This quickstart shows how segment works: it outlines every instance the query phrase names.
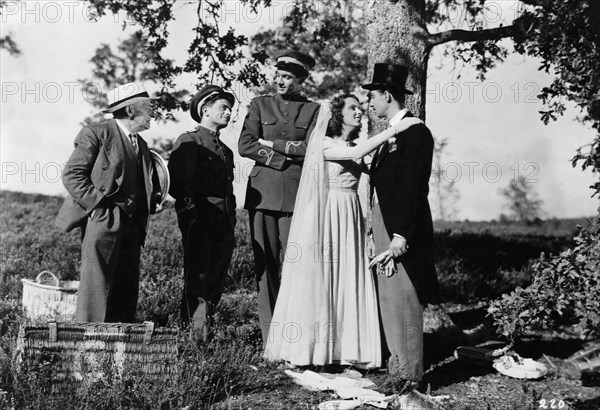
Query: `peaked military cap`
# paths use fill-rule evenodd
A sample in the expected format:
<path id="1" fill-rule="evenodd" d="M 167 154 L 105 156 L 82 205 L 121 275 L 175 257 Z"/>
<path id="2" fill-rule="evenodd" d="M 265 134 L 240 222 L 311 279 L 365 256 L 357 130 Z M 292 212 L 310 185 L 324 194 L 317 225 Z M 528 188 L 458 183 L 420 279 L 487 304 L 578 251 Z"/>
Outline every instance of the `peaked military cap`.
<path id="1" fill-rule="evenodd" d="M 221 87 L 214 85 L 207 85 L 198 91 L 192 98 L 190 104 L 190 115 L 196 122 L 201 123 L 201 116 L 199 115 L 199 111 L 205 103 L 211 100 L 221 98 L 226 99 L 233 106 L 235 101 L 235 97 L 232 93 L 224 91 Z"/>
<path id="2" fill-rule="evenodd" d="M 315 60 L 310 55 L 294 50 L 280 50 L 275 53 L 273 57 L 277 60 L 275 66 L 280 69 L 291 72 L 300 77 L 304 77 L 308 76 L 309 72 L 316 64 Z"/>

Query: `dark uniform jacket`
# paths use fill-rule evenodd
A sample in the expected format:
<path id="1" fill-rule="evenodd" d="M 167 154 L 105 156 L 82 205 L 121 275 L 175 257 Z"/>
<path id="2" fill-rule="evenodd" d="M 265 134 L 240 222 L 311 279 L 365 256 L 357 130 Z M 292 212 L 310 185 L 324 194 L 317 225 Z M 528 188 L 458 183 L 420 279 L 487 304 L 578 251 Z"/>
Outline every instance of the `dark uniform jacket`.
<path id="1" fill-rule="evenodd" d="M 170 194 L 177 200 L 175 205 L 177 212 L 194 204 L 200 212 L 204 209 L 216 207 L 227 214 L 234 215 L 236 206 L 232 183 L 234 167 L 233 152 L 218 139 L 218 134 L 200 125 L 196 130 L 185 133 L 179 136 L 175 142 L 168 166 L 171 180 Z"/>
<path id="2" fill-rule="evenodd" d="M 255 160 L 255 165 L 250 173 L 246 195 L 245 208 L 289 212 L 293 212 L 294 205 L 302 169 L 302 160 L 306 152 L 307 140 L 315 124 L 320 105 L 310 101 L 297 93 L 288 96 L 274 95 L 256 97 L 251 101 L 239 140 L 239 155 Z M 259 144 L 258 138 L 274 142 L 274 149 Z"/>
<path id="3" fill-rule="evenodd" d="M 378 151 L 373 159 L 370 171 L 371 188 L 376 190 L 378 200 L 385 226 L 390 239 L 395 233 L 406 237 L 409 248 L 407 252 L 399 258 L 416 290 L 421 304 L 434 303 L 439 300 L 439 291 L 433 256 L 433 228 L 428 196 L 434 144 L 432 134 L 423 123 L 411 127 L 396 136 L 396 142 L 392 144 L 386 142 Z M 412 113 L 406 113 L 407 117 L 412 117 Z"/>

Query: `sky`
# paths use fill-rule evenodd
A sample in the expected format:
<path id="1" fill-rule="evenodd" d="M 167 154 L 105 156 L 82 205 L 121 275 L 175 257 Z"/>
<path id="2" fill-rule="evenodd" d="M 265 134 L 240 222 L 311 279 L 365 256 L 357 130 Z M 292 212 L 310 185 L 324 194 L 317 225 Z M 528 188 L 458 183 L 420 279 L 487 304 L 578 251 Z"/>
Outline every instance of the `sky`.
<path id="1" fill-rule="evenodd" d="M 576 121 L 579 112 L 572 107 L 557 121 L 547 126 L 540 121 L 538 112 L 544 107 L 536 96 L 553 78 L 538 70 L 539 61 L 511 54 L 504 63 L 491 71 L 484 82 L 477 81 L 474 70 L 465 67 L 459 79 L 449 63 L 436 52 L 429 64 L 427 92 L 427 125 L 437 139 L 447 139 L 448 145 L 440 162 L 433 165 L 442 170 L 444 181 L 454 181 L 461 198 L 454 204 L 457 219 L 491 220 L 508 211 L 500 191 L 514 178 L 524 175 L 542 201 L 543 216 L 563 218 L 593 215 L 599 206 L 598 198 L 593 199 L 589 187 L 595 180 L 594 175 L 571 166 L 571 159 L 577 148 L 590 142 L 594 136 L 594 131 Z M 123 27 L 123 23 L 132 23 L 123 15 L 108 15 L 96 22 L 89 19 L 86 3 L 77 1 L 8 2 L 1 18 L 1 36 L 11 33 L 23 54 L 17 57 L 10 56 L 6 51 L 0 51 L 1 100 L 0 105 L 0 189 L 65 196 L 66 191 L 60 180 L 60 173 L 71 151 L 82 120 L 94 111 L 79 80 L 90 77 L 92 67 L 89 61 L 100 43 L 115 45 L 133 32 L 132 26 Z M 222 27 L 234 26 L 238 33 L 250 35 L 265 27 L 275 27 L 289 8 L 290 2 L 274 1 L 272 7 L 255 14 L 238 2 L 227 1 L 221 16 Z M 192 37 L 197 1 L 179 1 L 175 6 L 175 20 L 169 27 L 171 36 L 166 56 L 180 63 L 185 61 L 187 47 Z M 251 94 L 241 89 L 241 103 L 235 119 L 222 133 L 222 139 L 236 154 L 235 191 L 239 204 L 243 204 L 246 182 L 253 162 L 237 156 L 237 142 Z M 148 141 L 158 137 L 173 139 L 196 126 L 188 113 L 174 113 L 179 122 L 165 125 L 156 124 L 141 135 Z M 490 14 L 491 23 L 496 24 L 517 12 L 516 1 L 497 1 L 491 5 L 500 14 Z M 183 75 L 176 84 L 194 93 L 195 78 Z M 150 92 L 157 90 L 158 84 L 146 83 Z"/>

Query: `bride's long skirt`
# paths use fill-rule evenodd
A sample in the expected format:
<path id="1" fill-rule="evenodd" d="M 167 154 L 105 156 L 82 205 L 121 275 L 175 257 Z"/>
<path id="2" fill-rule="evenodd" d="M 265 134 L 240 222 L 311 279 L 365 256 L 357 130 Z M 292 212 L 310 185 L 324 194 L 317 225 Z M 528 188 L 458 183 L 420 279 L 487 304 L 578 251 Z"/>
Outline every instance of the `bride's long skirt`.
<path id="1" fill-rule="evenodd" d="M 322 276 L 310 267 L 320 262 L 316 243 L 312 249 L 295 249 L 293 243 L 288 243 L 282 274 L 282 280 L 268 338 L 265 344 L 265 357 L 272 360 L 284 360 L 296 365 L 352 364 L 358 367 L 379 367 L 381 363 L 381 345 L 376 292 L 373 275 L 369 270 L 365 239 L 365 226 L 356 189 L 330 189 L 325 208 L 323 254 L 324 270 Z"/>

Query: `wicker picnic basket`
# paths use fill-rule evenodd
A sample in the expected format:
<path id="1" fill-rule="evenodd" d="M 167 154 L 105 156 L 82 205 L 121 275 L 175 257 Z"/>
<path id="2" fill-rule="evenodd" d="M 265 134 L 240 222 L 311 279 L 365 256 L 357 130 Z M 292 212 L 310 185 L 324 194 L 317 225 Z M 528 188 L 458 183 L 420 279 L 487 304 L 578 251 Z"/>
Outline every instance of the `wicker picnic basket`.
<path id="1" fill-rule="evenodd" d="M 43 326 L 35 326 L 21 325 L 17 343 L 17 356 L 21 365 L 45 363 L 51 366 L 52 381 L 78 381 L 103 379 L 109 371 L 114 375 L 121 375 L 125 372 L 130 375 L 141 375 L 145 377 L 160 377 L 176 373 L 177 345 L 177 330 L 170 328 L 156 328 L 152 322 L 141 324 L 115 323 L 61 323 L 51 322 Z"/>
<path id="2" fill-rule="evenodd" d="M 51 271 L 42 271 L 37 276 L 35 280 L 26 279 L 22 279 L 23 287 L 23 293 L 22 304 L 25 309 L 27 317 L 31 319 L 35 319 L 43 317 L 50 317 L 59 318 L 66 321 L 75 317 L 76 298 L 79 285 L 79 281 L 60 281 Z"/>

